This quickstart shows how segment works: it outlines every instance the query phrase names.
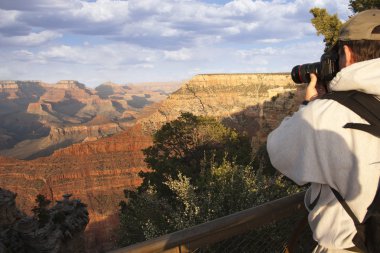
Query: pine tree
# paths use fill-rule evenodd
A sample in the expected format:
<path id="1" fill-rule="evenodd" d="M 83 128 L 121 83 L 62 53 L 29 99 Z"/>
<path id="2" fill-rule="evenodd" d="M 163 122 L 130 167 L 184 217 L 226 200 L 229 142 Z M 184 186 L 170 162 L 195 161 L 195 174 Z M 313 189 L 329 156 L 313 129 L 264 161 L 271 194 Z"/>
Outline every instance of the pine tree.
<path id="1" fill-rule="evenodd" d="M 46 197 L 40 194 L 36 197 L 35 201 L 37 205 L 32 210 L 39 223 L 39 226 L 42 227 L 49 221 L 49 212 L 48 207 L 51 202 L 50 200 L 46 199 Z"/>
<path id="2" fill-rule="evenodd" d="M 314 8 L 309 11 L 314 17 L 310 20 L 317 31 L 317 35 L 323 35 L 325 44 L 326 45 L 325 50 L 326 51 L 333 45 L 337 42 L 339 33 L 342 23 L 336 14 L 332 15 L 328 13 L 326 9 L 322 8 Z M 370 9 L 380 9 L 380 0 L 349 0 L 349 8 L 355 13 Z"/>
<path id="3" fill-rule="evenodd" d="M 351 10 L 355 13 L 370 9 L 380 9 L 380 0 L 350 0 L 349 2 L 349 6 Z"/>
<path id="4" fill-rule="evenodd" d="M 342 24 L 337 15 L 338 14 L 331 15 L 328 13 L 326 9 L 320 8 L 314 8 L 310 10 L 310 12 L 313 16 L 312 20 L 311 21 L 313 25 L 316 29 L 317 31 L 317 35 L 323 35 L 324 37 L 324 41 L 326 45 L 325 51 L 326 51 L 337 42 L 338 37 L 340 28 L 341 28 Z"/>

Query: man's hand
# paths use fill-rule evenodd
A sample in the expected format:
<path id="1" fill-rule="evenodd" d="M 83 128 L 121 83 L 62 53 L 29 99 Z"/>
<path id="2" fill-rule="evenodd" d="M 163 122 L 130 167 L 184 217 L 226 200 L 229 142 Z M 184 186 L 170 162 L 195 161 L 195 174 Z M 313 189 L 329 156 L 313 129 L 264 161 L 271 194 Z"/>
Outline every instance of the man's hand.
<path id="1" fill-rule="evenodd" d="M 313 73 L 312 74 L 311 72 L 310 77 L 311 80 L 306 89 L 305 100 L 307 101 L 311 101 L 325 94 L 326 92 L 325 86 L 318 84 L 317 76 Z"/>

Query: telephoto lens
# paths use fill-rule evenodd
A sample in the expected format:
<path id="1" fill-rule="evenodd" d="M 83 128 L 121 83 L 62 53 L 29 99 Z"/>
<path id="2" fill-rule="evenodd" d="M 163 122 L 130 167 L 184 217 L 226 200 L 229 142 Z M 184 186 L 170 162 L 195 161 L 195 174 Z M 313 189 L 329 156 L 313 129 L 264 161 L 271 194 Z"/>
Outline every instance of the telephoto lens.
<path id="1" fill-rule="evenodd" d="M 292 79 L 296 84 L 309 83 L 310 81 L 310 73 L 313 73 L 317 75 L 317 77 L 320 72 L 321 67 L 321 63 L 320 62 L 316 62 L 314 63 L 299 65 L 296 66 L 292 69 L 291 74 Z"/>

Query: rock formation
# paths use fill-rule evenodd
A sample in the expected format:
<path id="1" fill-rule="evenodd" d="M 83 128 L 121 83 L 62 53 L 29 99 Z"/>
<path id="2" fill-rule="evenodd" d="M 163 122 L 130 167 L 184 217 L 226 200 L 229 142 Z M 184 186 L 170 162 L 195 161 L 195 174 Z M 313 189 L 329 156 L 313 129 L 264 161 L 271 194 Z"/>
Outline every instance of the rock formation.
<path id="1" fill-rule="evenodd" d="M 96 252 L 94 246 L 104 245 L 104 249 L 109 249 L 114 241 L 112 233 L 117 224 L 118 202 L 124 200 L 123 189 L 135 189 L 141 182 L 137 172 L 147 169 L 141 150 L 148 147 L 152 144 L 151 133 L 168 120 L 175 119 L 182 112 L 191 112 L 198 115 L 205 115 L 217 117 L 227 124 L 250 135 L 255 146 L 262 144 L 270 130 L 277 126 L 282 119 L 298 108 L 299 102 L 298 94 L 302 91 L 293 85 L 289 75 L 283 74 L 227 74 L 225 75 L 199 75 L 184 83 L 180 89 L 172 94 L 163 102 L 146 105 L 135 125 L 115 135 L 92 141 L 91 137 L 86 138 L 87 142 L 78 143 L 56 151 L 50 156 L 29 161 L 23 161 L 7 158 L 0 158 L 0 185 L 18 193 L 17 204 L 26 212 L 33 206 L 35 195 L 42 193 L 54 202 L 63 194 L 69 192 L 87 204 L 90 217 L 90 223 L 87 229 L 87 246 L 91 248 L 91 252 Z M 97 90 L 104 97 L 113 98 L 122 96 L 125 89 L 126 94 L 132 89 L 130 85 L 121 88 L 108 83 L 109 89 L 103 87 Z M 66 129 L 56 128 L 55 134 L 48 134 L 54 141 L 55 135 L 66 134 Z M 135 116 L 133 112 L 129 114 L 125 110 L 124 115 Z M 76 131 L 72 129 L 72 135 Z M 144 95 L 148 100 L 149 96 Z M 120 101 L 121 106 L 125 105 Z"/>
<path id="2" fill-rule="evenodd" d="M 160 106 L 155 112 L 148 116 L 139 120 L 146 131 L 154 131 L 160 127 L 163 123 L 175 119 L 183 112 L 190 112 L 196 115 L 202 115 L 216 117 L 228 125 L 235 128 L 240 131 L 248 133 L 253 139 L 253 143 L 256 147 L 264 142 L 268 133 L 277 126 L 282 119 L 296 110 L 302 100 L 300 95 L 305 87 L 295 86 L 289 74 L 280 74 L 206 74 L 198 75 L 183 84 L 179 90 L 171 94 Z"/>
<path id="3" fill-rule="evenodd" d="M 166 98 L 167 94 L 160 91 L 155 91 L 153 87 L 146 87 L 119 85 L 111 83 L 105 83 L 95 89 L 91 89 L 76 81 L 65 80 L 52 85 L 38 81 L 0 81 L 0 138 L 0 155 L 24 159 L 30 159 L 51 154 L 54 150 L 87 140 L 93 140 L 114 134 L 133 124 L 140 116 L 145 107 Z M 179 87 L 174 83 L 172 87 Z"/>
<path id="4" fill-rule="evenodd" d="M 18 220 L 22 218 L 22 214 L 16 207 L 16 201 L 15 203 L 16 194 L 13 193 L 7 190 L 3 189 L 0 188 L 0 231 L 2 232 L 5 228 L 9 227 L 13 224 Z"/>
<path id="5" fill-rule="evenodd" d="M 270 98 L 269 90 L 274 89 L 279 87 L 286 88 L 290 91 L 295 89 L 290 77 L 288 74 L 205 74 L 198 75 L 183 84 L 179 90 L 171 94 L 162 104 L 157 112 L 145 119 L 140 121 L 148 126 L 152 124 L 161 124 L 166 121 L 175 119 L 182 112 L 191 112 L 197 115 L 204 115 L 216 117 L 226 117 L 239 112 L 250 106 L 259 104 Z"/>
<path id="6" fill-rule="evenodd" d="M 0 157 L 0 185 L 18 193 L 17 203 L 24 212 L 30 212 L 36 195 L 42 194 L 55 203 L 60 196 L 68 192 L 72 193 L 74 197 L 80 199 L 87 204 L 91 222 L 86 230 L 87 244 L 89 248 L 99 246 L 99 242 L 113 244 L 112 233 L 118 223 L 117 216 L 119 202 L 124 199 L 123 189 L 134 189 L 141 184 L 141 178 L 137 175 L 141 171 L 145 171 L 146 167 L 141 150 L 151 145 L 152 141 L 150 135 L 143 132 L 141 127 L 137 125 L 115 135 L 97 140 L 80 143 L 56 151 L 50 156 L 27 161 L 18 160 Z"/>
<path id="7" fill-rule="evenodd" d="M 77 252 L 85 252 L 84 243 L 84 230 L 89 221 L 88 213 L 84 204 L 79 200 L 70 200 L 71 194 L 65 194 L 63 200 L 59 201 L 51 208 L 46 210 L 46 220 L 42 224 L 36 216 L 34 218 L 22 215 L 15 205 L 16 194 L 0 188 L 0 253 L 12 252 L 16 253 L 31 252 L 48 252 L 52 253 Z"/>

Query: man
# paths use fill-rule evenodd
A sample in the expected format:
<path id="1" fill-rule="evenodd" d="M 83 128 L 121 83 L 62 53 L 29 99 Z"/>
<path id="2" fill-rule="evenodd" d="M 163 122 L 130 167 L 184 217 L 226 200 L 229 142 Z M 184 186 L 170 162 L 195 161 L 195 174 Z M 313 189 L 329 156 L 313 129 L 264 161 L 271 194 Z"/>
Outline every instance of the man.
<path id="1" fill-rule="evenodd" d="M 373 201 L 378 187 L 380 174 L 380 139 L 366 132 L 354 129 L 341 127 L 350 122 L 369 124 L 365 120 L 346 107 L 331 99 L 317 99 L 322 95 L 318 88 L 316 75 L 312 74 L 310 83 L 307 88 L 304 105 L 291 117 L 286 118 L 268 137 L 267 147 L 271 162 L 278 170 L 298 184 L 303 185 L 307 183 L 312 183 L 305 196 L 305 205 L 309 211 L 308 220 L 313 233 L 313 238 L 319 243 L 313 252 L 350 252 L 358 250 L 352 241 L 356 233 L 354 222 L 334 195 L 331 188 L 338 191 L 360 222 L 364 219 L 368 208 Z M 380 10 L 367 10 L 356 15 L 343 25 L 339 35 L 339 59 L 340 71 L 328 86 L 331 91 L 340 91 L 357 90 L 380 98 Z"/>

